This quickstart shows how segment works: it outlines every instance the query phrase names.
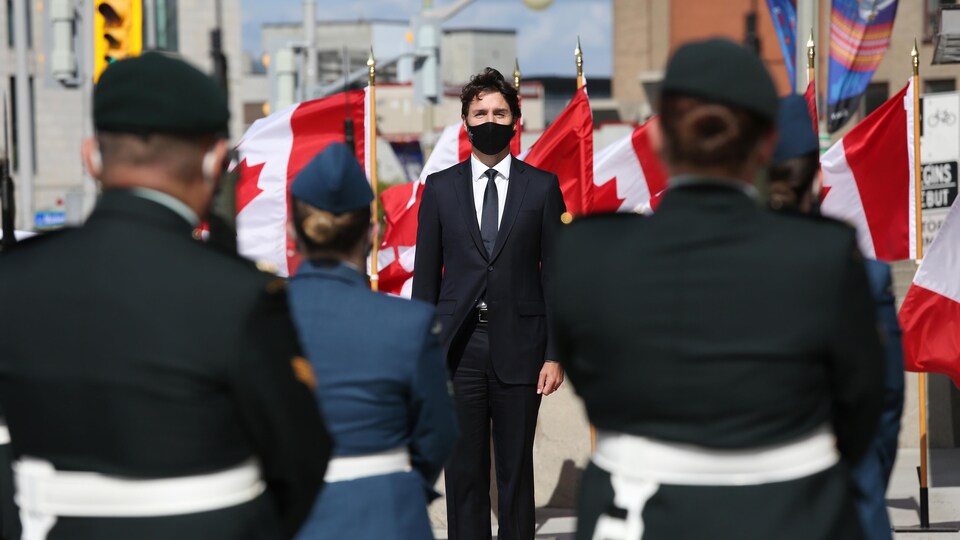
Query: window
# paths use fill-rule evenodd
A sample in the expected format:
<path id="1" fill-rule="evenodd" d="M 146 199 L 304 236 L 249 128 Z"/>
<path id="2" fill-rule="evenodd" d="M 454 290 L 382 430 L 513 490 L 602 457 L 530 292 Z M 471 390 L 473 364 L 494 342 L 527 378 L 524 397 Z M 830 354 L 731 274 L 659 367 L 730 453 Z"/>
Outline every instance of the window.
<path id="1" fill-rule="evenodd" d="M 889 97 L 888 82 L 871 82 L 866 89 L 861 106 L 862 108 L 862 117 L 865 117 L 882 105 Z"/>
<path id="2" fill-rule="evenodd" d="M 152 18 L 155 22 L 156 34 L 156 49 L 170 51 L 178 51 L 177 0 L 155 0 L 155 12 Z"/>
<path id="3" fill-rule="evenodd" d="M 8 48 L 14 48 L 15 44 L 15 28 L 14 5 L 14 1 L 25 1 L 27 31 L 26 36 L 28 49 L 33 49 L 32 28 L 32 15 L 33 7 L 32 3 L 24 0 L 6 0 L 7 39 Z"/>
<path id="4" fill-rule="evenodd" d="M 12 76 L 9 79 L 9 107 L 8 112 L 10 119 L 9 128 L 10 146 L 8 150 L 11 163 L 11 171 L 19 174 L 20 166 L 18 153 L 19 147 L 19 124 L 20 120 L 17 114 L 17 105 L 19 97 L 16 90 L 16 77 Z M 30 109 L 33 115 L 30 119 L 33 137 L 33 153 L 31 157 L 32 165 L 32 169 L 36 171 L 36 165 L 37 161 L 36 157 L 37 147 L 36 143 L 35 104 L 34 80 L 32 76 L 28 78 L 29 93 L 29 97 L 31 105 Z"/>
<path id="5" fill-rule="evenodd" d="M 946 5 L 954 5 L 957 0 L 923 0 L 925 7 L 924 42 L 932 42 L 933 38 L 938 32 L 939 7 Z"/>
<path id="6" fill-rule="evenodd" d="M 924 94 L 937 93 L 952 92 L 956 91 L 956 79 L 936 79 L 934 80 L 924 80 Z"/>

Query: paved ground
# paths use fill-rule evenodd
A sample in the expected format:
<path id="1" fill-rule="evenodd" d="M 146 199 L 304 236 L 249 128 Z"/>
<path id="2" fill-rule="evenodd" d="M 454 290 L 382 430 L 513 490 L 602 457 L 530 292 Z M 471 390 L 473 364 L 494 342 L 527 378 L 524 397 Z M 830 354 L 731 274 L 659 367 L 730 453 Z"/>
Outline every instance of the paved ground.
<path id="1" fill-rule="evenodd" d="M 960 449 L 932 450 L 930 464 L 931 480 L 929 494 L 931 527 L 960 529 Z M 915 449 L 900 449 L 887 497 L 888 507 L 894 528 L 919 527 L 919 494 L 916 468 L 919 464 L 919 451 Z M 572 540 L 576 529 L 576 520 L 571 509 L 540 508 L 538 512 L 537 540 Z M 949 538 L 960 538 L 960 532 L 937 533 L 929 532 L 900 532 L 895 533 L 896 540 L 943 540 Z M 437 539 L 446 539 L 446 530 L 435 530 Z"/>

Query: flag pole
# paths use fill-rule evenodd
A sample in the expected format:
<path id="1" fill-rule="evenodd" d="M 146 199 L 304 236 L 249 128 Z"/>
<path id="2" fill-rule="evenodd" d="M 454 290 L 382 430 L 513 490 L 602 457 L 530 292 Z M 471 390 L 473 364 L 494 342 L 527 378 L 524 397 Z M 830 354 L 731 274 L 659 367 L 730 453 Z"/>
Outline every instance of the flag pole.
<path id="1" fill-rule="evenodd" d="M 807 44 L 807 81 L 808 85 L 812 82 L 815 84 L 816 57 L 814 35 L 813 28 L 811 28 L 809 38 Z"/>
<path id="2" fill-rule="evenodd" d="M 920 181 L 921 172 L 920 155 L 920 120 L 919 85 L 919 53 L 915 39 L 911 53 L 912 63 L 913 111 L 914 193 L 915 197 L 916 259 L 918 268 L 922 255 L 922 223 Z M 928 469 L 927 398 L 926 392 L 927 388 L 926 373 L 920 372 L 918 376 L 919 413 L 920 477 L 920 525 L 921 529 L 929 528 Z"/>
<path id="3" fill-rule="evenodd" d="M 377 159 L 376 94 L 376 63 L 371 46 L 367 63 L 368 69 L 368 84 L 369 92 L 367 98 L 369 102 L 369 117 L 365 119 L 365 125 L 369 126 L 370 136 L 366 143 L 367 144 L 371 185 L 374 196 L 371 207 L 373 223 L 379 223 L 379 201 L 377 171 Z M 379 247 L 380 242 L 379 238 L 374 238 L 371 254 L 370 273 L 370 286 L 373 291 L 379 291 L 378 261 Z"/>
<path id="4" fill-rule="evenodd" d="M 583 60 L 582 49 L 579 36 L 577 38 L 577 45 L 574 52 L 577 72 L 577 90 L 581 89 L 585 84 L 583 73 Z M 590 427 L 590 439 L 591 453 L 595 452 L 597 439 L 597 429 L 591 422 Z M 564 212 L 561 217 L 561 221 L 565 224 L 570 224 L 573 220 L 573 215 L 568 212 Z"/>

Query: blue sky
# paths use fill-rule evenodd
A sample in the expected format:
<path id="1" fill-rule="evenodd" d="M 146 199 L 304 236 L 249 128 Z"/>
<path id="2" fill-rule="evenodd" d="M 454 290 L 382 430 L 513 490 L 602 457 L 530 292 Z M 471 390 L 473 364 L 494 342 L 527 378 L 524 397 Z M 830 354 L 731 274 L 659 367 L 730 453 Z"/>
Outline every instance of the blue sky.
<path id="1" fill-rule="evenodd" d="M 584 71 L 587 76 L 610 76 L 612 69 L 612 4 L 611 0 L 556 0 L 546 10 L 534 11 L 525 7 L 522 0 L 477 0 L 445 24 L 452 28 L 473 27 L 507 29 L 516 29 L 518 33 L 518 53 L 522 71 L 528 75 L 575 75 L 573 52 L 579 34 L 584 52 Z M 418 12 L 422 5 L 422 0 L 316 0 L 318 20 L 337 20 L 374 19 L 407 20 Z M 264 23 L 298 21 L 302 20 L 303 0 L 241 0 L 243 23 L 243 49 L 256 57 L 260 57 L 260 25 Z M 455 0 L 434 0 L 434 6 L 441 7 L 452 4 Z"/>

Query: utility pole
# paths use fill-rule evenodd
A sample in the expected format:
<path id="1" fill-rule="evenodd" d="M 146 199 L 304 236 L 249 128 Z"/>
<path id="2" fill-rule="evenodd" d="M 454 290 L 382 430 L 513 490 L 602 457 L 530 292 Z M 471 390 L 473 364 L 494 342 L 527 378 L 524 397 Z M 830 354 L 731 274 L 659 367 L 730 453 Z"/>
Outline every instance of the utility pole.
<path id="1" fill-rule="evenodd" d="M 33 150 L 33 105 L 31 101 L 32 95 L 28 70 L 28 48 L 27 35 L 28 31 L 27 10 L 30 4 L 29 0 L 13 0 L 13 14 L 14 44 L 16 56 L 16 66 L 15 87 L 16 93 L 17 173 L 22 200 L 21 222 L 25 229 L 33 229 L 32 221 L 34 214 L 33 196 L 34 192 Z"/>
<path id="2" fill-rule="evenodd" d="M 316 17 L 316 0 L 304 0 L 303 6 L 305 49 L 304 91 L 304 101 L 310 100 L 315 98 L 315 91 L 317 79 Z"/>
<path id="3" fill-rule="evenodd" d="M 229 102 L 228 68 L 227 59 L 222 48 L 222 9 L 221 0 L 215 0 L 216 26 L 210 33 L 212 63 L 213 61 L 214 76 L 220 85 L 223 92 Z"/>

